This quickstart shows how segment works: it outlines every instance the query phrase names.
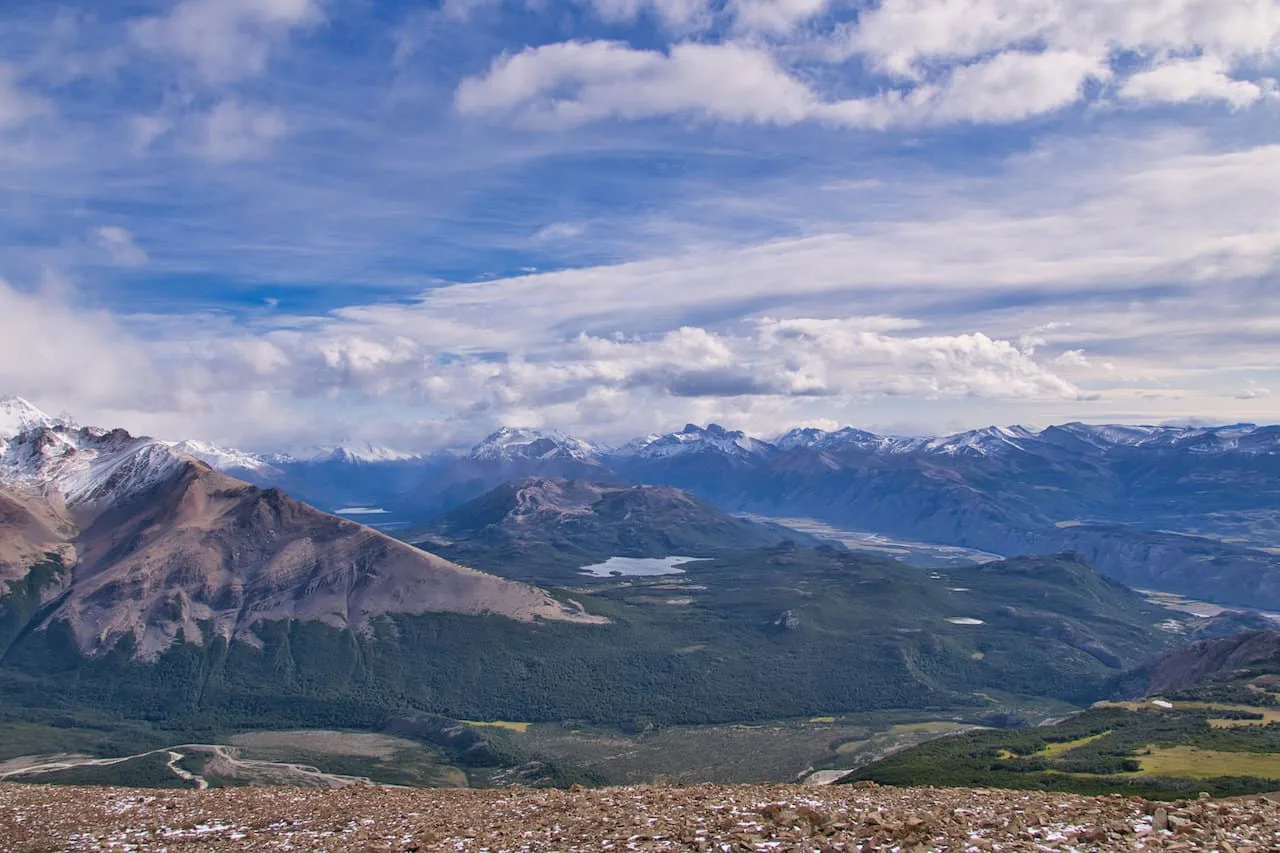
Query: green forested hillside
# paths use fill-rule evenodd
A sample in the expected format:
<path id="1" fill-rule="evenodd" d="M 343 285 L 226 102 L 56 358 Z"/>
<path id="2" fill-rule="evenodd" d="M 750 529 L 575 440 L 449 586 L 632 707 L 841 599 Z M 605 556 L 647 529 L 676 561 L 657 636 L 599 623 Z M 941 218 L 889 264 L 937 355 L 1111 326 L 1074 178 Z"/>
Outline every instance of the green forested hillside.
<path id="1" fill-rule="evenodd" d="M 1254 661 L 1237 671 L 1221 672 L 1220 678 L 1164 696 L 1125 702 L 1103 702 L 1056 725 L 1009 731 L 980 731 L 942 739 L 901 752 L 852 773 L 846 781 L 867 780 L 896 785 L 929 784 L 1069 791 L 1092 794 L 1116 792 L 1153 797 L 1179 797 L 1204 791 L 1223 796 L 1280 789 L 1280 678 L 1280 657 Z M 1215 642 L 1225 646 L 1239 641 L 1233 638 Z M 1169 660 L 1187 657 L 1179 652 Z"/>
<path id="2" fill-rule="evenodd" d="M 615 557 L 713 556 L 772 546 L 787 540 L 814 547 L 820 541 L 794 530 L 733 517 L 679 489 L 665 486 L 615 484 L 548 478 L 525 478 L 509 481 L 420 528 L 400 532 L 402 538 L 456 562 L 517 579 L 552 584 L 579 581 L 581 567 Z"/>
<path id="3" fill-rule="evenodd" d="M 273 622 L 256 629 L 261 647 L 206 637 L 202 644 L 178 643 L 154 662 L 136 661 L 127 641 L 97 659 L 83 659 L 63 625 L 27 632 L 0 664 L 1 713 L 46 718 L 51 708 L 73 719 L 85 710 L 189 729 L 298 726 L 373 727 L 397 711 L 427 712 L 462 719 L 579 720 L 612 725 L 699 723 L 783 718 L 883 708 L 983 708 L 985 691 L 1003 691 L 1083 703 L 1101 697 L 1116 674 L 1169 647 L 1175 637 L 1159 625 L 1173 616 L 1069 557 L 1017 560 L 937 573 L 829 549 L 810 550 L 785 545 L 691 564 L 683 575 L 588 582 L 558 593 L 611 620 L 605 625 L 522 623 L 496 617 L 433 614 L 382 616 L 366 636 L 312 622 Z"/>

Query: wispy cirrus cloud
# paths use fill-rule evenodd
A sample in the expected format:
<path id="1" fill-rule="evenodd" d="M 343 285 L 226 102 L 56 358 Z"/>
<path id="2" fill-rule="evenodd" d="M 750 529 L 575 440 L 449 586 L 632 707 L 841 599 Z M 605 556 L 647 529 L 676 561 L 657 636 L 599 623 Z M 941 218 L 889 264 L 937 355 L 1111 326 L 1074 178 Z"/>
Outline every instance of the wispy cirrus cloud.
<path id="1" fill-rule="evenodd" d="M 18 71 L 11 65 L 0 62 L 0 131 L 16 126 L 35 116 L 42 114 L 51 109 L 48 101 L 28 91 L 20 84 Z"/>
<path id="2" fill-rule="evenodd" d="M 1071 150 L 1047 149 L 1009 161 L 1002 175 L 975 181 L 939 208 L 927 204 L 871 229 L 745 246 L 704 247 L 671 257 L 435 287 L 409 301 L 371 302 L 310 315 L 272 312 L 244 326 L 228 317 L 137 317 L 128 325 L 10 289 L 14 322 L 66 329 L 41 341 L 60 355 L 47 374 L 0 370 L 0 384 L 25 390 L 32 381 L 56 400 L 84 397 L 119 418 L 237 442 L 316 440 L 324 428 L 310 419 L 289 426 L 287 415 L 325 405 L 405 412 L 407 425 L 397 434 L 394 417 L 377 436 L 392 443 L 465 441 L 500 423 L 552 424 L 609 439 L 683 420 L 714 418 L 763 431 L 817 416 L 846 420 L 852 411 L 920 411 L 921 406 L 988 419 L 998 411 L 1079 417 L 1140 408 L 1156 416 L 1181 416 L 1225 383 L 1264 379 L 1280 355 L 1280 297 L 1255 283 L 1280 268 L 1280 247 L 1260 213 L 1280 201 L 1266 175 L 1280 172 L 1280 155 L 1272 146 L 1218 153 L 1177 137 L 1129 144 L 1098 140 L 1091 147 L 1115 158 L 1070 170 Z M 240 394 L 275 402 L 276 418 L 237 424 L 222 414 Z M 1071 192 L 1044 185 L 1029 200 L 1021 177 L 1060 171 Z M 98 352 L 91 377 L 57 380 L 84 352 L 84 340 Z M 1236 399 L 1242 415 L 1271 401 L 1257 394 Z M 1228 197 L 1236 207 L 1206 227 L 1203 211 L 1224 206 Z M 1173 277 L 1185 283 L 1173 292 L 1152 283 Z M 126 414 L 136 400 L 147 400 L 151 410 Z M 351 428 L 337 418 L 329 437 Z"/>
<path id="3" fill-rule="evenodd" d="M 0 388 L 141 430 L 265 446 L 362 437 L 413 447 L 468 439 L 502 422 L 554 425 L 606 438 L 712 418 L 764 433 L 797 421 L 971 425 L 993 421 L 1190 416 L 1208 410 L 1236 419 L 1276 417 L 1277 374 L 1280 156 L 1273 133 L 1279 4 L 1257 0 L 935 0 L 889 0 L 857 8 L 815 0 L 573 0 L 547 9 L 518 0 L 446 3 L 430 10 L 303 0 L 161 2 L 138 12 L 71 3 L 71 11 L 5 10 L 0 100 Z"/>

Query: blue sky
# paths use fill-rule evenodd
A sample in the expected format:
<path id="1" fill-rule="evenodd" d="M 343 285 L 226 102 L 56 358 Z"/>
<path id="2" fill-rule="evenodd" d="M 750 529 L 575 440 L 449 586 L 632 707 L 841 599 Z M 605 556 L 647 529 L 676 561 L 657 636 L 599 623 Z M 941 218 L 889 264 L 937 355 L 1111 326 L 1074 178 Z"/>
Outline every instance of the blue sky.
<path id="1" fill-rule="evenodd" d="M 1280 420 L 1280 98 L 1280 3 L 1275 0 L 579 0 L 447 0 L 443 5 L 369 0 L 193 0 L 99 4 L 10 0 L 0 18 L 0 388 L 84 420 L 263 449 L 366 439 L 408 450 L 468 442 L 501 424 L 555 427 L 606 440 L 714 420 L 766 436 L 798 423 L 937 433 L 996 422 Z"/>

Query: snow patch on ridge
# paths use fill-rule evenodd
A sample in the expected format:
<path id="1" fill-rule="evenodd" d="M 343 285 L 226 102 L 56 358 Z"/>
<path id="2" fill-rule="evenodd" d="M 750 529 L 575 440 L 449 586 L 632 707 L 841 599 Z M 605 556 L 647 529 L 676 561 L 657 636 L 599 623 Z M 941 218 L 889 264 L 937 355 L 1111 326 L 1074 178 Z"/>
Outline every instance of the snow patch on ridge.
<path id="1" fill-rule="evenodd" d="M 197 440 L 184 440 L 165 443 L 176 451 L 198 459 L 218 471 L 230 471 L 241 470 L 264 474 L 278 473 L 262 456 Z"/>

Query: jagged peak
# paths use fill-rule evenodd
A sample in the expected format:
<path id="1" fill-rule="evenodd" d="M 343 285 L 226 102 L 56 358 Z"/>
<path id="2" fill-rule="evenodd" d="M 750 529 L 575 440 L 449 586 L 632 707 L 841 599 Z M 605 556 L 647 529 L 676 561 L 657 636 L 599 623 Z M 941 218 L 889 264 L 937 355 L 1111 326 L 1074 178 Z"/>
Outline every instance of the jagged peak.
<path id="1" fill-rule="evenodd" d="M 717 452 L 736 457 L 764 455 L 774 450 L 774 445 L 748 436 L 742 430 L 729 430 L 717 423 L 710 423 L 705 427 L 688 423 L 680 432 L 669 433 L 646 443 L 635 451 L 636 455 L 648 458 L 668 457 L 690 453 Z"/>
<path id="2" fill-rule="evenodd" d="M 12 438 L 34 427 L 50 427 L 70 424 L 66 419 L 52 417 L 28 400 L 20 396 L 14 395 L 0 398 L 0 441 Z"/>
<path id="3" fill-rule="evenodd" d="M 600 448 L 591 442 L 568 435 L 558 431 L 529 428 L 514 428 L 504 426 L 492 433 L 473 447 L 469 454 L 470 458 L 480 460 L 571 458 L 583 461 L 591 460 L 600 452 Z"/>

